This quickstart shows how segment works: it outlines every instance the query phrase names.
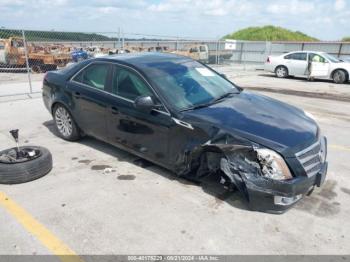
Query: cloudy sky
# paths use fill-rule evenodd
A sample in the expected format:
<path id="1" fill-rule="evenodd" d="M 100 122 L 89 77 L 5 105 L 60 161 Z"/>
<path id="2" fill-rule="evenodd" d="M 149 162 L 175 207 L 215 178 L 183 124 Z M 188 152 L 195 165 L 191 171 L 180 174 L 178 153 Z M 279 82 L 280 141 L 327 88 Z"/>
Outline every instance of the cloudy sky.
<path id="1" fill-rule="evenodd" d="M 301 31 L 323 40 L 336 40 L 350 34 L 350 0 L 288 0 L 284 1 L 262 0 L 244 1 L 240 0 L 97 0 L 0 0 L 0 26 L 15 29 L 22 28 L 29 29 L 78 31 L 91 32 L 102 32 L 117 31 L 120 26 L 125 32 L 146 34 L 204 38 L 219 38 L 226 34 L 248 26 L 257 26 L 270 24 L 285 27 L 289 29 Z"/>

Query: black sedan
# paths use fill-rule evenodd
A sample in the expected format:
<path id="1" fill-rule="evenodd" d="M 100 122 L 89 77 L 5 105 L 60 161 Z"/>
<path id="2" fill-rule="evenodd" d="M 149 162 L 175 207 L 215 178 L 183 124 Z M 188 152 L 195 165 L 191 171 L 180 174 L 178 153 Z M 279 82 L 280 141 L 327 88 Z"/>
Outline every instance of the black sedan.
<path id="1" fill-rule="evenodd" d="M 314 186 L 321 186 L 326 176 L 327 168 L 326 154 L 327 150 L 326 138 L 321 135 L 319 127 L 310 115 L 299 109 L 268 97 L 245 91 L 205 65 L 186 57 L 171 54 L 151 53 L 112 56 L 88 60 L 62 70 L 46 73 L 43 85 L 43 99 L 46 107 L 52 113 L 59 135 L 64 139 L 71 141 L 77 140 L 84 134 L 100 139 L 166 168 L 181 176 L 193 180 L 200 181 L 211 176 L 219 176 L 219 182 L 226 188 L 239 190 L 251 209 L 255 210 L 278 213 L 285 211 L 305 195 L 312 192 Z"/>

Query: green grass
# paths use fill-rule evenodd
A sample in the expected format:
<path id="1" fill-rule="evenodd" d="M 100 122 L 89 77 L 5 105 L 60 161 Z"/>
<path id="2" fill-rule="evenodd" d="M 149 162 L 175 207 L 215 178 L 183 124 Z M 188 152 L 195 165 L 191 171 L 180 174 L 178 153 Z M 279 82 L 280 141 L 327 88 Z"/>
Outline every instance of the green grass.
<path id="1" fill-rule="evenodd" d="M 227 35 L 222 38 L 227 39 L 246 40 L 255 41 L 318 41 L 318 39 L 314 38 L 303 33 L 298 31 L 292 31 L 281 27 L 277 27 L 269 25 L 262 27 L 249 27 L 235 32 Z"/>

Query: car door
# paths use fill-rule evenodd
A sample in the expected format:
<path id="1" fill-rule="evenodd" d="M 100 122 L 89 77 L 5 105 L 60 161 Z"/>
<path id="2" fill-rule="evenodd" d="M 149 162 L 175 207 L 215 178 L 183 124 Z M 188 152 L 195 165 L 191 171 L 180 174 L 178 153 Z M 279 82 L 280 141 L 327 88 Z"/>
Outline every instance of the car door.
<path id="1" fill-rule="evenodd" d="M 68 86 L 72 93 L 73 108 L 72 113 L 79 127 L 87 134 L 103 140 L 107 140 L 108 136 L 106 125 L 107 102 L 110 95 L 106 92 L 109 87 L 109 80 L 111 72 L 111 64 L 99 62 L 90 64 L 73 77 Z"/>
<path id="2" fill-rule="evenodd" d="M 156 94 L 142 76 L 134 69 L 121 65 L 115 65 L 113 68 L 112 93 L 115 97 L 114 101 L 109 105 L 108 122 L 108 126 L 110 142 L 114 144 L 119 145 L 145 158 L 161 164 L 167 164 L 169 129 L 173 122 L 170 115 L 163 105 L 159 110 L 153 110 L 148 113 L 135 108 L 134 101 L 137 97 L 146 95 L 152 97 L 157 104 L 161 104 Z"/>
<path id="3" fill-rule="evenodd" d="M 312 61 L 311 72 L 310 76 L 313 77 L 326 77 L 329 75 L 330 65 L 329 61 L 321 55 L 319 54 L 313 53 L 309 53 L 309 59 Z"/>
<path id="4" fill-rule="evenodd" d="M 305 74 L 307 70 L 307 53 L 305 52 L 298 52 L 294 53 L 287 55 L 284 57 L 286 65 L 288 69 L 289 75 L 305 75 Z"/>

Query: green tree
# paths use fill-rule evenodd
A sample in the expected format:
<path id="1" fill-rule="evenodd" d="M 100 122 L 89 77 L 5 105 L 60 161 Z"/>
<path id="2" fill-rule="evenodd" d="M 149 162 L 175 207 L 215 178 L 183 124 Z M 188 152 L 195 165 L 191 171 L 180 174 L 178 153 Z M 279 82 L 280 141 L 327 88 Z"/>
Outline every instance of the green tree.
<path id="1" fill-rule="evenodd" d="M 255 41 L 318 41 L 318 39 L 309 36 L 299 31 L 292 31 L 281 27 L 277 27 L 270 25 L 266 26 L 260 27 L 249 27 L 235 32 L 227 35 L 222 38 L 227 39 L 246 40 Z"/>

